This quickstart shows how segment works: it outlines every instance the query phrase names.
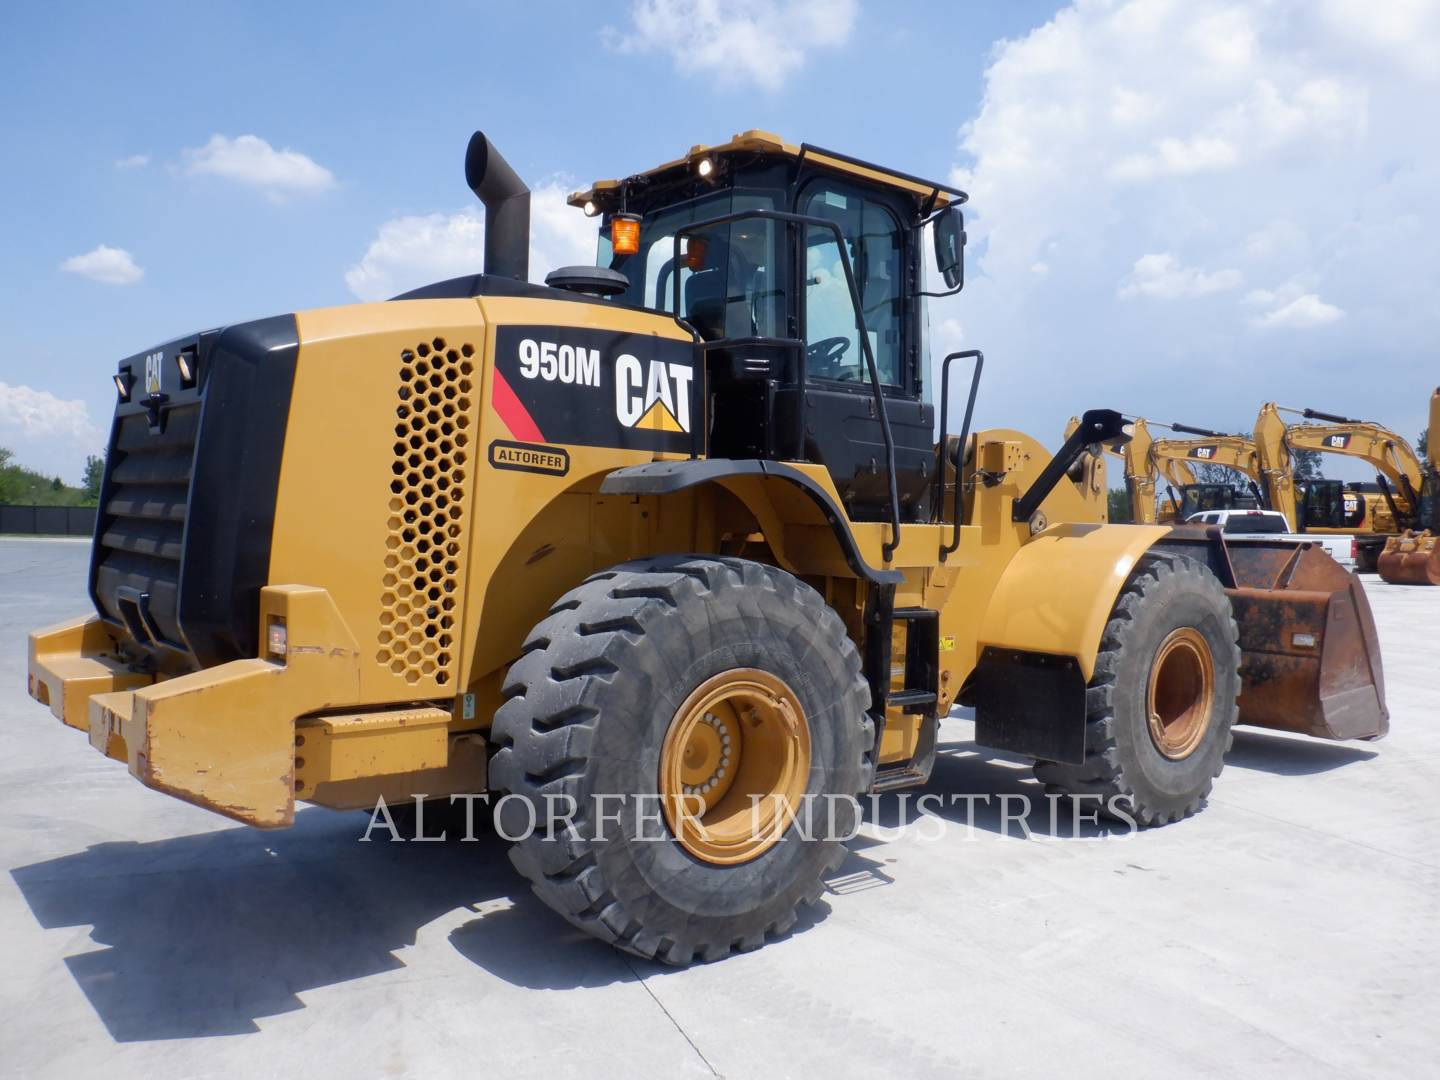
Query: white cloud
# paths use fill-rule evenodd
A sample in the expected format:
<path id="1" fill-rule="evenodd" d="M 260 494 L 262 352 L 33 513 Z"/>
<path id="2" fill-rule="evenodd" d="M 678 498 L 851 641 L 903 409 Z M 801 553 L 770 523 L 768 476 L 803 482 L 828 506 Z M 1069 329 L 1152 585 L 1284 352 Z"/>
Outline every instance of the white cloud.
<path id="1" fill-rule="evenodd" d="M 959 313 L 967 345 L 994 357 L 982 396 L 993 423 L 1022 424 L 1053 444 L 1076 409 L 1105 405 L 1236 431 L 1249 427 L 1261 400 L 1280 399 L 1302 379 L 1316 404 L 1377 417 L 1404 431 L 1423 425 L 1424 392 L 1414 357 L 1429 354 L 1440 337 L 1440 248 L 1427 242 L 1440 175 L 1440 131 L 1420 106 L 1440 92 L 1440 4 L 1351 0 L 1208 0 L 1076 0 L 1043 26 L 994 48 L 979 112 L 960 129 L 960 154 L 953 176 L 973 196 L 967 209 L 970 264 L 966 291 L 931 317 Z M 1244 293 L 1241 280 L 1286 283 Z M 1366 379 L 1355 379 L 1355 356 L 1365 357 Z"/>
<path id="2" fill-rule="evenodd" d="M 66 259 L 59 268 L 65 272 L 74 273 L 98 282 L 114 285 L 134 284 L 143 277 L 144 271 L 126 250 L 101 244 L 92 251 Z"/>
<path id="3" fill-rule="evenodd" d="M 850 40 L 858 10 L 858 0 L 633 0 L 629 30 L 605 29 L 604 38 L 610 46 L 622 52 L 664 52 L 671 57 L 677 70 L 688 75 L 702 75 L 726 85 L 751 84 L 770 92 L 779 90 L 790 76 L 804 65 L 809 51 L 838 48 Z"/>
<path id="4" fill-rule="evenodd" d="M 593 265 L 596 257 L 599 221 L 587 218 L 582 211 L 567 204 L 566 199 L 574 187 L 557 178 L 537 187 L 532 194 L 531 215 L 530 278 L 540 283 L 551 270 L 570 265 Z"/>
<path id="5" fill-rule="evenodd" d="M 79 482 L 87 455 L 102 453 L 106 442 L 105 433 L 92 422 L 84 401 L 62 399 L 47 391 L 0 381 L 0 446 L 12 451 L 17 463 L 48 476 L 61 475 L 73 483 Z"/>
<path id="6" fill-rule="evenodd" d="M 60 399 L 48 391 L 36 390 L 24 385 L 13 385 L 0 381 L 0 444 L 20 453 L 25 440 L 60 437 L 92 450 L 103 439 L 103 435 L 90 419 L 87 407 L 83 401 Z"/>
<path id="7" fill-rule="evenodd" d="M 145 167 L 149 163 L 150 159 L 149 154 L 137 153 L 116 160 L 114 164 L 117 169 L 136 169 Z"/>
<path id="8" fill-rule="evenodd" d="M 204 146 L 184 151 L 185 172 L 190 175 L 214 175 L 260 190 L 268 197 L 277 201 L 294 194 L 314 194 L 334 188 L 337 183 L 332 173 L 303 153 L 289 149 L 277 150 L 265 140 L 250 133 L 232 138 L 216 134 Z"/>
<path id="9" fill-rule="evenodd" d="M 1146 254 L 1137 259 L 1130 273 L 1122 282 L 1116 294 L 1123 300 L 1141 296 L 1162 299 L 1176 299 L 1200 296 L 1236 288 L 1242 281 L 1242 274 L 1234 268 L 1209 272 L 1183 266 L 1175 256 L 1169 253 Z"/>
<path id="10" fill-rule="evenodd" d="M 1265 259 L 1273 256 L 1286 254 L 1302 248 L 1306 241 L 1305 231 L 1293 222 L 1284 218 L 1277 218 L 1251 233 L 1245 238 L 1244 249 L 1247 256 L 1253 260 Z"/>
<path id="11" fill-rule="evenodd" d="M 483 223 L 479 212 L 468 208 L 454 214 L 437 213 L 399 217 L 383 223 L 360 261 L 348 269 L 345 275 L 346 284 L 354 295 L 364 301 L 380 300 L 423 284 L 479 271 L 483 263 Z"/>
<path id="12" fill-rule="evenodd" d="M 1259 329 L 1287 328 L 1305 329 L 1326 325 L 1343 318 L 1345 312 L 1337 306 L 1325 302 L 1313 293 L 1301 293 L 1295 296 L 1292 290 L 1283 289 L 1278 291 L 1256 290 L 1246 296 L 1247 302 L 1272 308 L 1250 320 Z"/>
<path id="13" fill-rule="evenodd" d="M 484 259 L 483 209 L 474 206 L 454 213 L 436 213 L 398 217 L 382 224 L 360 260 L 346 271 L 345 280 L 352 294 L 364 301 L 380 300 L 431 282 L 482 271 Z M 596 222 L 565 203 L 568 187 L 553 180 L 533 189 L 531 204 L 530 280 L 538 282 L 551 270 L 564 265 L 593 264 L 596 247 Z"/>
<path id="14" fill-rule="evenodd" d="M 1111 167 L 1110 176 L 1122 180 L 1145 181 L 1168 175 L 1187 175 L 1201 172 L 1222 170 L 1234 165 L 1239 159 L 1238 149 L 1231 143 L 1216 136 L 1196 135 L 1186 139 L 1168 136 L 1155 141 L 1151 149 L 1145 152 L 1128 154 Z"/>

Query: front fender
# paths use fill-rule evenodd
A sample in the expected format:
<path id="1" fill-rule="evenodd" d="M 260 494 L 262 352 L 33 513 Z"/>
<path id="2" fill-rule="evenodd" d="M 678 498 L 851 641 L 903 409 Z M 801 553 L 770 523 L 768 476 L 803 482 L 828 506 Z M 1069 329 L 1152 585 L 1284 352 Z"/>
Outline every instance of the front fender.
<path id="1" fill-rule="evenodd" d="M 983 656 L 985 648 L 1074 657 L 1086 682 L 1092 677 L 1099 645 L 1115 601 L 1139 558 L 1171 529 L 1166 526 L 1109 525 L 1072 523 L 1053 526 L 1027 542 L 1007 565 L 990 599 L 980 627 L 977 653 Z"/>

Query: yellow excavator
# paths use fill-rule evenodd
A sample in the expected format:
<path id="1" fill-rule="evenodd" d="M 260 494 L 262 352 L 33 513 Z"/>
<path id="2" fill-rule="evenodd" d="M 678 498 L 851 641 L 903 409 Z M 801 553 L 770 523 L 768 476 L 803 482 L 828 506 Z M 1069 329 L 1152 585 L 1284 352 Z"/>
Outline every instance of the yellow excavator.
<path id="1" fill-rule="evenodd" d="M 1132 418 L 1133 437 L 1116 451 L 1122 459 L 1133 524 L 1150 524 L 1184 520 L 1202 510 L 1243 508 L 1260 504 L 1258 457 L 1252 440 L 1244 436 L 1232 435 L 1183 424 L 1155 424 L 1176 432 L 1201 436 L 1194 439 L 1154 439 L 1149 430 L 1151 422 L 1141 418 Z M 1253 494 L 1248 497 L 1229 484 L 1198 481 L 1194 465 L 1222 465 L 1247 477 Z M 1169 485 L 1168 499 L 1157 509 L 1157 480 L 1162 475 Z M 1070 430 L 1079 422 L 1072 417 Z"/>
<path id="2" fill-rule="evenodd" d="M 1379 575 L 1388 583 L 1440 585 L 1440 547 L 1436 544 L 1440 531 L 1440 467 L 1440 388 L 1436 388 L 1430 399 L 1423 481 L 1421 487 L 1418 520 L 1415 528 L 1406 529 L 1401 535 L 1388 538 L 1378 563 Z"/>
<path id="3" fill-rule="evenodd" d="M 1284 512 L 1298 532 L 1354 535 L 1358 568 L 1373 573 L 1388 538 L 1420 525 L 1420 493 L 1425 473 L 1417 453 L 1403 437 L 1379 425 L 1313 409 L 1291 409 L 1272 402 L 1264 404 L 1257 418 L 1254 436 L 1268 506 Z M 1346 491 L 1340 480 L 1296 481 L 1293 455 L 1297 450 L 1356 457 L 1376 468 L 1378 492 L 1373 500 L 1359 491 Z M 1300 415 L 1304 422 L 1286 424 L 1281 412 Z"/>

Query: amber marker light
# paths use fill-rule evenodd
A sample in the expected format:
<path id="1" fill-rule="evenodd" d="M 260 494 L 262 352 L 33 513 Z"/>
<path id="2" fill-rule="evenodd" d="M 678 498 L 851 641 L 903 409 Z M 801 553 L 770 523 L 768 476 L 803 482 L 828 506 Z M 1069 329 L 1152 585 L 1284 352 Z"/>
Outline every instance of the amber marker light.
<path id="1" fill-rule="evenodd" d="M 696 236 L 687 237 L 685 258 L 686 266 L 692 271 L 698 271 L 704 268 L 708 247 L 708 243 L 705 238 Z"/>
<path id="2" fill-rule="evenodd" d="M 641 220 L 638 215 L 621 213 L 614 215 L 611 221 L 611 236 L 613 252 L 617 255 L 628 256 L 637 254 L 640 246 L 640 228 Z"/>

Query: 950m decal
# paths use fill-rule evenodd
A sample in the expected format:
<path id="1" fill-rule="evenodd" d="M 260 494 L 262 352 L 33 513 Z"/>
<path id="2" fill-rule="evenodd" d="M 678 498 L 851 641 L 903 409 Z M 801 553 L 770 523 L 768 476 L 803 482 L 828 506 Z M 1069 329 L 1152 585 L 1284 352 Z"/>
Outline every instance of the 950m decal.
<path id="1" fill-rule="evenodd" d="M 489 447 L 489 462 L 495 468 L 563 476 L 568 472 L 570 461 L 567 451 L 559 447 L 512 442 L 504 440 L 493 440 Z"/>
<path id="2" fill-rule="evenodd" d="M 497 328 L 491 405 L 512 437 L 525 442 L 673 452 L 689 451 L 695 419 L 700 415 L 699 387 L 691 343 L 648 335 L 558 326 L 504 326 Z"/>

